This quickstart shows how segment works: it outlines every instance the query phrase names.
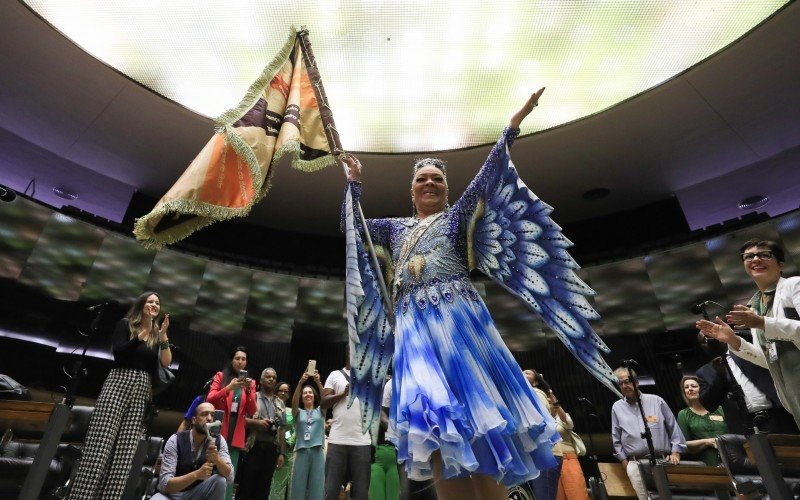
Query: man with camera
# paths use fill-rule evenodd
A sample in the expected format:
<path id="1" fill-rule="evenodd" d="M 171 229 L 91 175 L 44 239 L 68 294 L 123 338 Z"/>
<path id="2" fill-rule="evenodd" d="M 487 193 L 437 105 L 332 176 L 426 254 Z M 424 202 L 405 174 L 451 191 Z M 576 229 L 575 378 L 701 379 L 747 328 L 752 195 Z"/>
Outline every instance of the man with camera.
<path id="1" fill-rule="evenodd" d="M 275 470 L 283 465 L 285 441 L 284 432 L 279 432 L 284 421 L 284 411 L 280 401 L 276 394 L 277 374 L 273 368 L 266 368 L 262 371 L 260 381 L 261 389 L 257 395 L 257 411 L 253 418 L 246 418 L 248 432 L 253 434 L 252 446 L 248 450 L 245 456 L 239 480 L 239 487 L 236 496 L 237 500 L 268 500 L 272 480 Z"/>
<path id="2" fill-rule="evenodd" d="M 157 494 L 151 498 L 159 500 L 170 499 L 190 500 L 197 499 L 223 500 L 227 485 L 233 482 L 233 470 L 226 441 L 219 433 L 220 423 L 214 421 L 215 407 L 209 403 L 201 403 L 196 409 L 192 422 L 192 428 L 172 435 L 167 442 L 164 449 Z"/>

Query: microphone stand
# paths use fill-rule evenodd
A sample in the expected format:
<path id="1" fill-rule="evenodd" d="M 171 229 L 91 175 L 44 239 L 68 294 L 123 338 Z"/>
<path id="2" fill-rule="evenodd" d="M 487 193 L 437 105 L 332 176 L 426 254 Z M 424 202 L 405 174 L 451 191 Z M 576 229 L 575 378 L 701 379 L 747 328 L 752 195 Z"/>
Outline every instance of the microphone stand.
<path id="1" fill-rule="evenodd" d="M 45 481 L 49 467 L 56 453 L 62 435 L 67 425 L 75 399 L 76 393 L 82 379 L 86 376 L 87 372 L 83 365 L 91 338 L 98 333 L 101 319 L 107 307 L 101 307 L 90 326 L 91 332 L 85 339 L 82 353 L 73 368 L 71 380 L 63 401 L 55 404 L 50 416 L 47 427 L 41 439 L 39 447 L 20 491 L 18 500 L 33 500 L 38 499 Z"/>
<path id="2" fill-rule="evenodd" d="M 656 464 L 655 455 L 655 450 L 652 438 L 652 434 L 648 424 L 642 404 L 641 397 L 636 379 L 630 366 L 633 363 L 627 363 L 625 367 L 627 370 L 629 379 L 634 388 L 635 399 L 640 413 L 644 428 L 644 430 L 641 434 L 641 437 L 645 439 L 649 452 L 649 464 L 654 468 Z"/>
<path id="3" fill-rule="evenodd" d="M 594 406 L 587 398 L 579 398 L 579 402 L 584 403 L 584 413 L 589 433 L 588 452 L 588 461 L 590 465 L 590 476 L 588 480 L 589 487 L 595 500 L 607 500 L 608 496 L 604 483 L 603 476 L 599 468 L 599 460 L 595 451 L 593 440 L 593 432 L 595 420 L 599 421 L 599 416 L 594 411 Z"/>

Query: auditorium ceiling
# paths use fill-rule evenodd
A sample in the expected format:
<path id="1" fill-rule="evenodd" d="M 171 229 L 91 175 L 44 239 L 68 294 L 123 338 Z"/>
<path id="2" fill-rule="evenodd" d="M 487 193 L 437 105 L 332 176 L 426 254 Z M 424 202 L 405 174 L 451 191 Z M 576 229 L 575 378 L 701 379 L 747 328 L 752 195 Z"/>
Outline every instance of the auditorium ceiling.
<path id="1" fill-rule="evenodd" d="M 1 0 L 0 5 L 0 182 L 57 208 L 67 204 L 114 221 L 121 221 L 135 193 L 154 201 L 167 191 L 211 136 L 213 115 L 235 104 L 251 80 L 272 57 L 293 25 L 307 25 L 345 147 L 357 151 L 366 167 L 363 206 L 368 217 L 408 213 L 408 169 L 417 152 L 435 150 L 450 163 L 451 192 L 460 193 L 475 173 L 510 112 L 538 85 L 548 86 L 540 106 L 527 122 L 511 154 L 524 179 L 540 197 L 555 207 L 554 219 L 562 224 L 614 213 L 666 199 L 677 200 L 690 228 L 697 229 L 745 215 L 737 203 L 751 195 L 769 196 L 769 202 L 760 210 L 774 216 L 796 208 L 800 193 L 800 93 L 797 86 L 800 68 L 800 10 L 795 1 L 669 1 L 381 2 L 68 2 Z M 278 167 L 270 195 L 253 210 L 246 222 L 278 229 L 323 235 L 337 235 L 342 173 L 332 168 L 312 175 Z M 583 195 L 596 188 L 609 190 L 603 199 L 586 199 Z M 54 189 L 75 199 L 58 198 Z"/>

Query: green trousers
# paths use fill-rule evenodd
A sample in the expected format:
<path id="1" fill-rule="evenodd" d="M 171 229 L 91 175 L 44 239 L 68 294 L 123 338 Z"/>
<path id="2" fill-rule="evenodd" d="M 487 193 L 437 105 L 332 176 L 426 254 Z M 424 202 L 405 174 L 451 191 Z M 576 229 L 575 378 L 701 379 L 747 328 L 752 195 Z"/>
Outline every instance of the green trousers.
<path id="1" fill-rule="evenodd" d="M 375 456 L 375 460 L 371 467 L 371 475 L 369 493 L 369 500 L 399 500 L 400 484 L 398 469 L 396 449 L 391 445 L 386 444 L 377 446 Z"/>
<path id="2" fill-rule="evenodd" d="M 234 475 L 239 462 L 240 450 L 234 447 L 229 447 L 229 453 L 234 471 Z M 232 500 L 233 496 L 234 483 L 230 483 L 226 489 L 225 500 Z"/>

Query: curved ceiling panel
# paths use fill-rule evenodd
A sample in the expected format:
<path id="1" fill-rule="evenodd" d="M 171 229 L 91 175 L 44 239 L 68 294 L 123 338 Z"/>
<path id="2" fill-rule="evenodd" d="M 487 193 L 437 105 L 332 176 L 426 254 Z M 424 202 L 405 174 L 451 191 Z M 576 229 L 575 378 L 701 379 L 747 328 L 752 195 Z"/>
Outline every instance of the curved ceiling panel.
<path id="1" fill-rule="evenodd" d="M 622 1 L 515 1 L 495 2 L 349 1 L 266 2 L 253 0 L 236 2 L 155 1 L 80 1 L 30 0 L 26 4 L 89 53 L 158 93 L 204 115 L 215 116 L 238 103 L 247 88 L 282 45 L 292 24 L 307 26 L 345 148 L 353 151 L 406 152 L 451 149 L 491 143 L 509 115 L 536 86 L 547 85 L 546 105 L 526 122 L 523 133 L 538 131 L 591 115 L 659 84 L 727 46 L 786 4 L 786 0 Z"/>

